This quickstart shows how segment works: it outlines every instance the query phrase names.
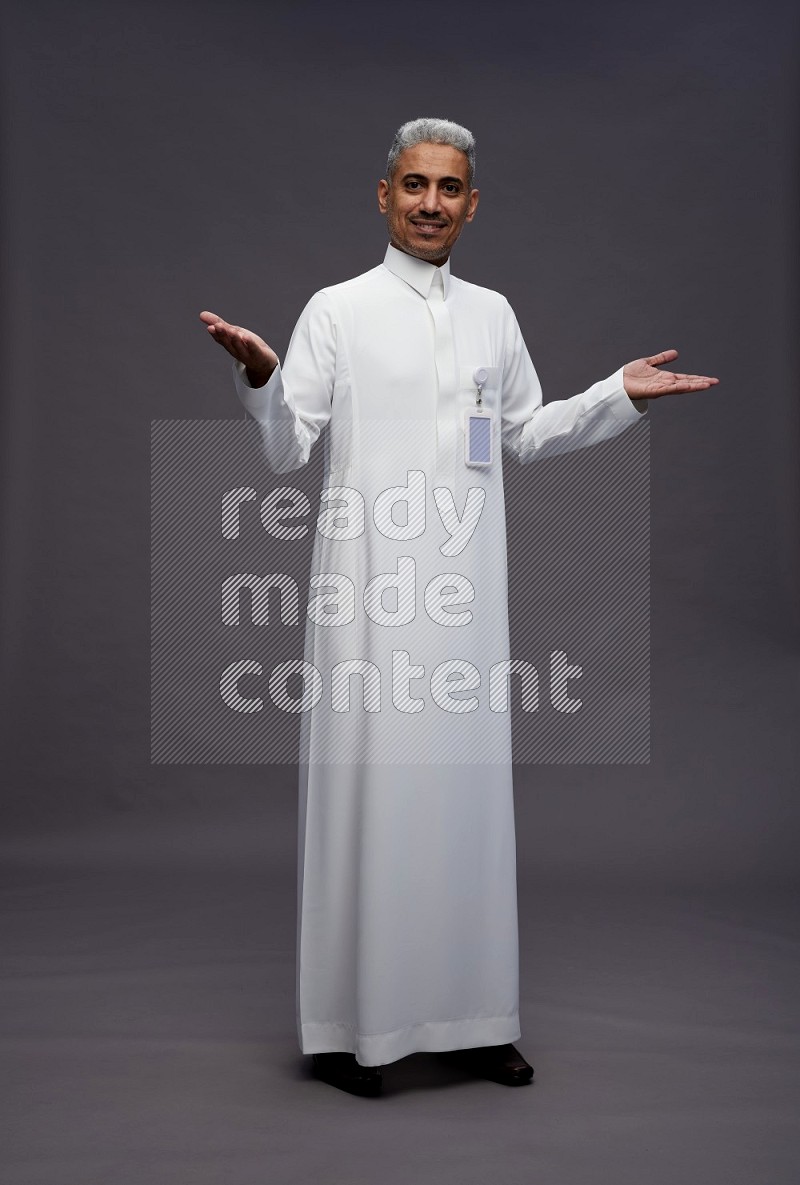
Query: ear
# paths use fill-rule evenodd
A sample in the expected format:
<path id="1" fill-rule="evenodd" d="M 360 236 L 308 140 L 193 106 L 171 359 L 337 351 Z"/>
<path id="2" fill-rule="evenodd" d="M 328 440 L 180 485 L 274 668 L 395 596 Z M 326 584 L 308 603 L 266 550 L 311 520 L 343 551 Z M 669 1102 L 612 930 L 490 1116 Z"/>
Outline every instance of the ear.
<path id="1" fill-rule="evenodd" d="M 471 222 L 475 214 L 477 208 L 479 197 L 479 191 L 477 188 L 470 191 L 468 207 L 468 212 L 464 221 Z"/>
<path id="2" fill-rule="evenodd" d="M 378 187 L 377 192 L 379 209 L 382 214 L 386 214 L 387 210 L 387 205 L 390 188 L 389 184 L 385 179 L 381 179 L 378 183 Z"/>

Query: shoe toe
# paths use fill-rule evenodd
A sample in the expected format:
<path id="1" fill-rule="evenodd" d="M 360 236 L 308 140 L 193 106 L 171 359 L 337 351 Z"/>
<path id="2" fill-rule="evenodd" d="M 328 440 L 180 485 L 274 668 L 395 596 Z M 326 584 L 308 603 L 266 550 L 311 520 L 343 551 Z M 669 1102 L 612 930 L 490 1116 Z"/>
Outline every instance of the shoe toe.
<path id="1" fill-rule="evenodd" d="M 534 1072 L 532 1067 L 512 1044 L 500 1046 L 490 1046 L 450 1051 L 442 1055 L 451 1064 L 455 1064 L 467 1072 L 501 1084 L 512 1086 L 528 1084 L 532 1079 Z"/>
<path id="2" fill-rule="evenodd" d="M 374 1097 L 381 1093 L 382 1083 L 380 1067 L 360 1065 L 352 1054 L 342 1053 L 312 1054 L 312 1064 L 315 1075 L 321 1080 L 346 1092 L 364 1097 Z"/>

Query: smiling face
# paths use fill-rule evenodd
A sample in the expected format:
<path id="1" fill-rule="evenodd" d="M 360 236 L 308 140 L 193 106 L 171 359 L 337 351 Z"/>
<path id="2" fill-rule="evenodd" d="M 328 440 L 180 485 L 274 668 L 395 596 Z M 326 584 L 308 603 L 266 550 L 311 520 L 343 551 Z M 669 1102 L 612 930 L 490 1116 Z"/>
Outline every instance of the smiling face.
<path id="1" fill-rule="evenodd" d="M 478 203 L 479 190 L 468 190 L 468 162 L 465 153 L 448 145 L 422 143 L 403 150 L 398 158 L 391 183 L 382 179 L 378 186 L 378 202 L 381 213 L 386 214 L 391 244 L 399 250 L 438 265 L 445 263 L 465 223 L 472 220 Z"/>

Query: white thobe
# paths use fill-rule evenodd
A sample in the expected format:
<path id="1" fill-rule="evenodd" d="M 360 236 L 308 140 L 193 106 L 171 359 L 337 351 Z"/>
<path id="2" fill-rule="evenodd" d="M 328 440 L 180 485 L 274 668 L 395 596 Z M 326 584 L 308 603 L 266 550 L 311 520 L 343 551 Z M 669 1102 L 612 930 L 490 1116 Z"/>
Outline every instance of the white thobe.
<path id="1" fill-rule="evenodd" d="M 312 563 L 312 587 L 329 590 L 335 573 L 340 615 L 331 626 L 321 599 L 309 607 L 304 658 L 320 672 L 323 696 L 304 716 L 300 766 L 297 967 L 297 1032 L 303 1053 L 349 1051 L 364 1065 L 386 1064 L 413 1052 L 502 1044 L 520 1037 L 515 847 L 509 714 L 504 696 L 513 679 L 503 675 L 509 656 L 505 517 L 501 447 L 524 463 L 608 439 L 638 421 L 641 413 L 624 391 L 621 369 L 581 394 L 543 406 L 541 387 L 514 314 L 502 295 L 451 276 L 449 261 L 440 268 L 388 246 L 383 264 L 351 280 L 322 289 L 309 300 L 294 330 L 284 362 L 261 389 L 248 386 L 242 365 L 233 364 L 237 393 L 260 427 L 268 465 L 277 474 L 305 465 L 317 436 L 327 427 L 323 488 L 346 501 L 321 505 Z M 474 371 L 486 370 L 481 405 L 493 413 L 494 461 L 487 469 L 466 466 L 463 412 L 476 404 Z M 365 674 L 349 679 L 351 699 L 332 702 L 335 664 L 360 661 Z M 371 587 L 372 578 L 392 574 L 397 592 Z"/>

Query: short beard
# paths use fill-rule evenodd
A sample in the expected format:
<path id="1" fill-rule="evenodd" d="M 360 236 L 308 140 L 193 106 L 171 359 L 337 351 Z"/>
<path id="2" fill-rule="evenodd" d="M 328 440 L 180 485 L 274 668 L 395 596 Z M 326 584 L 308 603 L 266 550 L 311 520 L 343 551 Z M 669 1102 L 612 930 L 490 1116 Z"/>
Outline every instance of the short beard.
<path id="1" fill-rule="evenodd" d="M 411 247 L 409 244 L 408 252 L 425 261 L 434 262 L 442 258 L 445 253 L 443 250 L 432 245 L 428 248 L 420 247 Z"/>

